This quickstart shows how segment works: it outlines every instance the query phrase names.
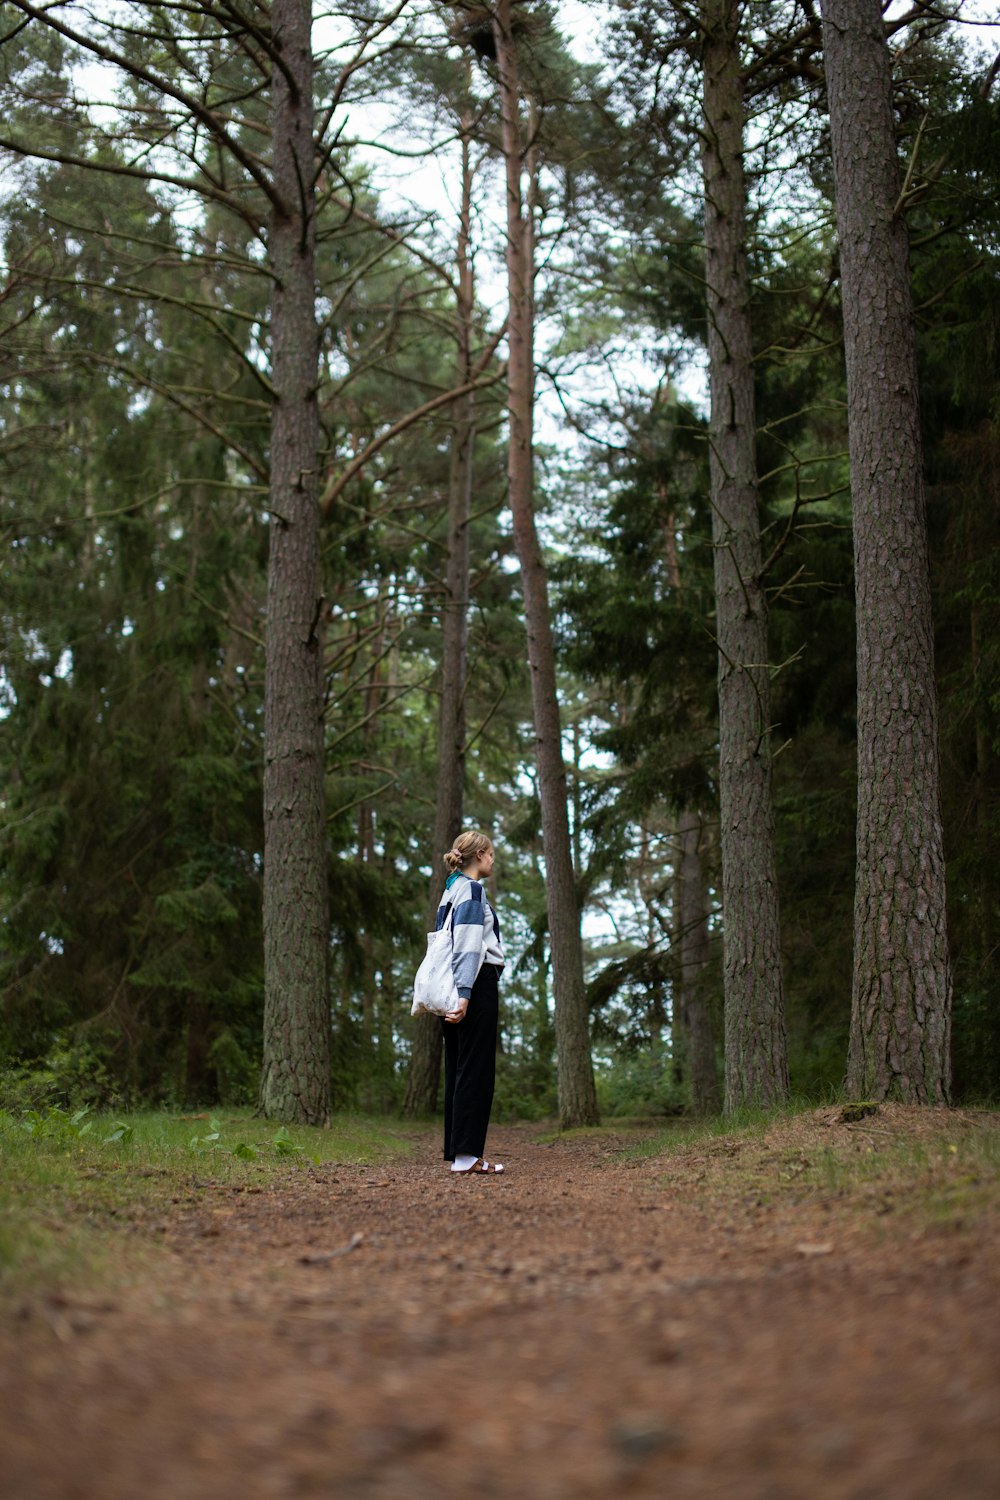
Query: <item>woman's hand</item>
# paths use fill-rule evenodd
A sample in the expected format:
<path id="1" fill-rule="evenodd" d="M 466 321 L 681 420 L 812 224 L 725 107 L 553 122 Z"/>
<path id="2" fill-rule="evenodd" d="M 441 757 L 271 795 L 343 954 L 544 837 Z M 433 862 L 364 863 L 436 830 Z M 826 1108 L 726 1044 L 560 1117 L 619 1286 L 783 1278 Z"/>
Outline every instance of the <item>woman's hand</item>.
<path id="1" fill-rule="evenodd" d="M 461 1022 L 465 1017 L 468 1007 L 469 1002 L 468 998 L 462 998 L 459 1003 L 459 1007 L 455 1010 L 447 1013 L 443 1016 L 445 1021 L 455 1023 Z"/>

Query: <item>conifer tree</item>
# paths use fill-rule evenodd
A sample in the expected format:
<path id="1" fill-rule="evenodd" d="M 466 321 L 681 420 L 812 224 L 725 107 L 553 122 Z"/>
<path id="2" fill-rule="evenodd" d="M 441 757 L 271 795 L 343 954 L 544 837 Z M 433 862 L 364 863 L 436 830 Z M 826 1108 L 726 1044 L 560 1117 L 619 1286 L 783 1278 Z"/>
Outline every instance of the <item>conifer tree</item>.
<path id="1" fill-rule="evenodd" d="M 315 301 L 316 261 L 315 141 L 311 3 L 307 0 L 273 0 L 271 11 L 273 65 L 271 77 L 272 187 L 268 248 L 275 289 L 272 313 L 272 380 L 274 395 L 271 436 L 270 518 L 264 739 L 264 901 L 265 1004 L 260 1109 L 266 1116 L 315 1124 L 327 1123 L 330 1109 L 329 1009 L 327 979 L 329 919 L 326 875 L 320 550 L 318 368 L 318 334 Z"/>
<path id="2" fill-rule="evenodd" d="M 705 0 L 703 7 L 705 262 L 711 414 L 710 451 L 717 622 L 720 747 L 720 804 L 724 921 L 726 1105 L 730 1109 L 749 1101 L 767 1105 L 784 1099 L 788 1088 L 772 795 L 770 681 L 766 603 L 763 585 L 757 474 L 753 351 L 747 259 L 743 81 L 739 51 L 741 7 L 737 0 Z"/>
<path id="3" fill-rule="evenodd" d="M 531 126 L 526 140 L 513 0 L 497 0 L 492 20 L 499 86 L 502 149 L 506 176 L 509 374 L 508 379 L 508 487 L 524 600 L 546 878 L 546 889 L 554 984 L 560 1123 L 564 1128 L 594 1123 L 598 1117 L 585 996 L 579 913 L 570 839 L 566 774 L 562 750 L 562 730 L 546 570 L 535 523 L 533 503 L 534 297 L 535 266 Z M 523 186 L 526 162 L 529 181 L 527 205 Z"/>
<path id="4" fill-rule="evenodd" d="M 891 59 L 878 0 L 823 0 L 823 35 L 837 208 L 848 397 L 856 588 L 858 695 L 858 815 L 851 1043 L 847 1083 L 852 1096 L 946 1103 L 950 1089 L 951 973 L 947 942 L 944 857 L 940 807 L 938 726 L 918 383 L 903 192 L 893 124 Z"/>
<path id="5" fill-rule="evenodd" d="M 38 172 L 5 218 L 4 259 L 16 269 L 6 288 L 3 342 L 10 379 L 3 422 L 20 436 L 1 455 L 4 527 L 12 541 L 3 640 L 4 924 L 0 1050 L 23 1065 L 60 1057 L 95 1102 L 128 1095 L 199 1102 L 219 1091 L 233 1103 L 252 1099 L 259 1051 L 259 782 L 254 772 L 258 700 L 248 672 L 258 584 L 257 521 L 252 506 L 234 504 L 223 443 L 158 393 L 182 358 L 189 386 L 228 358 L 224 339 L 201 324 L 199 338 L 169 299 L 178 289 L 164 265 L 178 249 L 171 227 L 145 184 L 120 177 L 104 192 L 95 231 L 91 185 L 76 168 L 61 166 Z M 127 377 L 130 366 L 146 368 L 144 388 Z M 142 269 L 155 242 L 159 267 Z"/>

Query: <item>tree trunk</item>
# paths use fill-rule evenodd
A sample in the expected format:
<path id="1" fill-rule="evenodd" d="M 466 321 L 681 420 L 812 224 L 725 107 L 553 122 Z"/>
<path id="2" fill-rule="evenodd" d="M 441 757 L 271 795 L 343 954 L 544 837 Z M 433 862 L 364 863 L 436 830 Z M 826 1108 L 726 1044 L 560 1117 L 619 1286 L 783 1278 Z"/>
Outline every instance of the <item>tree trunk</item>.
<path id="1" fill-rule="evenodd" d="M 703 156 L 709 368 L 711 397 L 710 464 L 718 650 L 721 848 L 723 899 L 726 1110 L 746 1102 L 767 1106 L 787 1097 L 788 1087 L 772 811 L 767 613 L 761 578 L 753 360 L 746 251 L 746 193 L 743 166 L 743 86 L 738 48 L 738 0 L 705 0 Z"/>
<path id="2" fill-rule="evenodd" d="M 698 1115 L 717 1114 L 721 1107 L 713 1032 L 705 982 L 709 953 L 707 894 L 701 848 L 704 828 L 700 814 L 686 808 L 681 812 L 678 823 L 679 856 L 676 869 L 675 892 L 675 930 L 679 961 L 678 1007 L 691 1087 L 692 1110 Z"/>
<path id="3" fill-rule="evenodd" d="M 282 205 L 272 211 L 268 252 L 275 279 L 272 319 L 272 376 L 275 392 L 271 432 L 270 543 L 268 573 L 265 709 L 263 925 L 265 973 L 263 1060 L 259 1107 L 264 1115 L 290 1122 L 326 1124 L 330 1114 L 330 1025 L 327 976 L 329 930 L 326 867 L 321 645 L 318 633 L 321 599 L 319 523 L 316 493 L 319 434 L 317 401 L 318 339 L 314 300 L 315 227 L 311 7 L 309 0 L 275 0 L 271 10 L 274 39 L 288 71 L 272 70 L 273 180 Z"/>
<path id="4" fill-rule="evenodd" d="M 372 660 L 363 697 L 364 728 L 361 732 L 367 761 L 373 760 L 379 731 L 378 716 L 383 697 L 382 684 L 383 657 L 388 626 L 388 607 L 385 596 L 386 586 L 384 580 L 380 583 L 376 604 L 376 629 L 368 647 Z M 369 1057 L 374 1057 L 376 1019 L 377 964 L 374 939 L 371 931 L 363 931 L 359 944 L 364 955 L 361 1027 L 362 1040 Z M 373 872 L 376 864 L 375 831 L 375 810 L 372 802 L 363 798 L 358 807 L 358 865 Z M 369 1096 L 365 1101 L 365 1107 L 372 1107 Z M 359 650 L 361 630 L 358 624 Z"/>
<path id="5" fill-rule="evenodd" d="M 973 683 L 975 766 L 975 822 L 978 846 L 983 856 L 990 845 L 990 739 L 986 709 L 988 698 L 988 675 L 983 671 L 982 652 L 983 626 L 980 603 L 972 602 L 969 613 L 969 640 Z M 996 905 L 993 894 L 996 878 L 995 862 L 985 857 L 979 858 L 979 941 L 981 954 L 988 959 L 994 950 L 993 917 Z M 970 537 L 967 552 L 967 560 L 970 576 L 976 559 Z"/>
<path id="6" fill-rule="evenodd" d="M 678 857 L 675 868 L 674 941 L 678 958 L 678 975 L 674 1022 L 675 1054 L 681 1053 L 690 1078 L 692 1111 L 701 1116 L 720 1113 L 721 1103 L 712 1020 L 705 983 L 709 955 L 708 894 L 703 857 L 704 818 L 695 808 L 683 808 L 678 817 Z M 664 520 L 664 551 L 669 587 L 678 592 L 683 588 L 675 513 L 670 509 Z M 658 482 L 659 499 L 665 509 L 668 496 L 662 477 Z"/>
<path id="7" fill-rule="evenodd" d="M 537 534 L 533 506 L 533 291 L 534 253 L 531 212 L 522 205 L 522 142 L 517 51 L 511 23 L 512 0 L 498 0 L 493 16 L 499 78 L 502 144 L 506 170 L 507 226 L 506 259 L 509 291 L 508 482 L 515 545 L 520 565 L 526 625 L 546 877 L 547 906 L 554 981 L 559 1113 L 562 1128 L 597 1122 L 598 1117 L 584 985 L 579 916 L 572 859 L 554 653 L 545 566 Z"/>
<path id="8" fill-rule="evenodd" d="M 475 425 L 475 396 L 471 391 L 456 403 L 450 465 L 447 558 L 442 620 L 442 650 L 438 734 L 438 764 L 426 930 L 432 930 L 441 894 L 443 874 L 441 858 L 461 831 L 464 793 L 466 724 L 465 701 L 468 645 L 469 525 L 474 465 Z M 458 352 L 455 385 L 471 381 L 474 289 L 471 249 L 472 171 L 470 144 L 471 118 L 462 118 L 462 200 L 458 241 L 456 329 Z M 415 1019 L 413 1046 L 403 1111 L 408 1116 L 427 1114 L 436 1110 L 442 1057 L 441 1029 L 437 1017 L 421 1016 Z"/>
<path id="9" fill-rule="evenodd" d="M 937 706 L 915 343 L 909 279 L 907 231 L 899 209 L 900 181 L 892 112 L 890 59 L 879 0 L 823 0 L 823 34 L 837 207 L 847 379 L 857 612 L 858 806 L 852 1017 L 847 1086 L 852 1097 L 947 1103 L 950 1086 L 951 973 L 947 946 L 944 861 L 939 787 Z"/>

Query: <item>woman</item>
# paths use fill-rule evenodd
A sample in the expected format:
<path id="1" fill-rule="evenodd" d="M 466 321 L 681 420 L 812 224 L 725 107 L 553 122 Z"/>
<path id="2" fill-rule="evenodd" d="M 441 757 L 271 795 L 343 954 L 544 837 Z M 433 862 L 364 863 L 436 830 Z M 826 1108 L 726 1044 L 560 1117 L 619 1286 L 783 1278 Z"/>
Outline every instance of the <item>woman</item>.
<path id="1" fill-rule="evenodd" d="M 504 1166 L 482 1159 L 494 1090 L 498 1008 L 498 982 L 504 963 L 499 921 L 481 882 L 492 873 L 495 855 L 491 840 L 483 833 L 470 831 L 461 834 L 443 860 L 450 872 L 435 923 L 439 931 L 449 920 L 452 924 L 452 964 L 460 1007 L 442 1018 L 445 1060 L 444 1155 L 454 1173 L 500 1173 Z"/>

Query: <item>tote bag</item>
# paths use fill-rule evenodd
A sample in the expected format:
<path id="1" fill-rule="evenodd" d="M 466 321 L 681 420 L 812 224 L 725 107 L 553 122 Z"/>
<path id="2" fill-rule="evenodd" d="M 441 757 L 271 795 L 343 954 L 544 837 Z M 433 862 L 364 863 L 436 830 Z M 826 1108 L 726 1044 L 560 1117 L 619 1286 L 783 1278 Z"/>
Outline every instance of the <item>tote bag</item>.
<path id="1" fill-rule="evenodd" d="M 428 934 L 426 954 L 415 975 L 411 1015 L 428 1014 L 440 1016 L 458 1009 L 461 1003 L 455 983 L 452 965 L 452 926 L 454 918 L 454 904 L 452 904 L 449 917 L 442 927 Z"/>

